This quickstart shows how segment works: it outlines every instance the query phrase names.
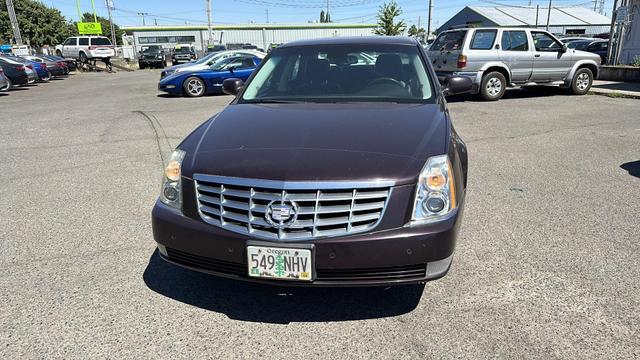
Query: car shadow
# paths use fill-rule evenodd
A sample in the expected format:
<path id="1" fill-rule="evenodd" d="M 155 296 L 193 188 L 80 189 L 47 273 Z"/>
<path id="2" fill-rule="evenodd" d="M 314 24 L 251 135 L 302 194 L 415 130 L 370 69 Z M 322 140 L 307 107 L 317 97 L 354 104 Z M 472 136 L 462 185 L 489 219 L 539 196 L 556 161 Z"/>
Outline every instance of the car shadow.
<path id="1" fill-rule="evenodd" d="M 157 97 L 162 98 L 177 98 L 175 99 L 183 98 L 193 98 L 187 96 L 182 95 L 163 93 L 159 93 L 161 94 L 157 94 Z M 213 93 L 215 94 L 205 94 L 200 97 L 216 97 L 229 96 L 231 95 L 223 94 L 217 94 Z M 195 97 L 192 99 L 197 99 L 197 97 Z"/>
<path id="2" fill-rule="evenodd" d="M 286 324 L 294 322 L 312 322 L 345 321 L 391 317 L 409 313 L 417 307 L 424 289 L 424 285 L 411 285 L 382 288 L 326 288 L 276 287 L 221 278 L 185 269 L 162 260 L 156 250 L 151 257 L 143 275 L 144 282 L 152 291 L 175 300 L 203 309 L 224 314 L 234 320 L 280 324 Z"/>
<path id="3" fill-rule="evenodd" d="M 619 167 L 627 171 L 630 175 L 635 177 L 640 178 L 640 161 L 635 161 L 631 162 L 625 163 Z"/>
<path id="4" fill-rule="evenodd" d="M 23 86 L 19 87 L 14 87 L 8 90 L 9 91 L 13 92 L 16 91 L 24 91 L 29 90 L 29 87 Z"/>
<path id="5" fill-rule="evenodd" d="M 533 98 L 557 96 L 568 96 L 567 90 L 554 86 L 533 86 L 525 88 L 519 88 L 507 89 L 503 97 L 497 101 L 502 101 L 516 99 Z M 447 103 L 472 102 L 487 102 L 480 98 L 480 96 L 476 94 L 463 94 L 459 95 L 447 96 Z"/>

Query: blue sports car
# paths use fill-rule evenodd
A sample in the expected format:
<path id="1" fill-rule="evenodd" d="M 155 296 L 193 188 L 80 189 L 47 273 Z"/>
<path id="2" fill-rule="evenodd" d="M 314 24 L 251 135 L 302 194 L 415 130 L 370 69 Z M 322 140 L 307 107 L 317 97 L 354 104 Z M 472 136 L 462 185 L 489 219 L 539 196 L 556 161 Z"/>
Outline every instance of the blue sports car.
<path id="1" fill-rule="evenodd" d="M 222 84 L 225 79 L 232 78 L 239 78 L 246 81 L 253 71 L 262 60 L 257 56 L 249 54 L 238 54 L 240 55 L 227 57 L 214 62 L 208 69 L 191 71 L 177 72 L 163 78 L 159 82 L 158 89 L 167 93 L 177 95 L 185 95 L 191 97 L 198 97 L 207 94 L 211 94 L 222 93 Z"/>

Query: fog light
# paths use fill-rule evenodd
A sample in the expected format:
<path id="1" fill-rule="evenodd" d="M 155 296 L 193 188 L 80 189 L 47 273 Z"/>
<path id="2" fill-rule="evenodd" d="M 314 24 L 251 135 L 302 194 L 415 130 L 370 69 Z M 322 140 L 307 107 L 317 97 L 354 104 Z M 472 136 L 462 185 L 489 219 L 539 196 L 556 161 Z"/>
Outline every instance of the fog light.
<path id="1" fill-rule="evenodd" d="M 166 199 L 171 201 L 175 201 L 177 200 L 179 195 L 177 190 L 174 188 L 170 186 L 168 186 L 164 188 L 164 195 Z"/>
<path id="2" fill-rule="evenodd" d="M 169 89 L 173 89 L 176 88 L 176 85 L 166 85 L 165 88 Z"/>
<path id="3" fill-rule="evenodd" d="M 433 213 L 437 213 L 441 212 L 444 208 L 445 207 L 445 203 L 443 199 L 439 197 L 428 197 L 424 203 L 424 205 L 425 209 Z"/>

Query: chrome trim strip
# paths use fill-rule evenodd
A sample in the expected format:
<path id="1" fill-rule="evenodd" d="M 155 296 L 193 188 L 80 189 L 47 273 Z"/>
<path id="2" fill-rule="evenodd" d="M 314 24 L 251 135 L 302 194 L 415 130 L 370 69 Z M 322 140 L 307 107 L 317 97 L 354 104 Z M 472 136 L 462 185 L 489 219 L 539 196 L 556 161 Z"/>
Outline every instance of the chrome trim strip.
<path id="1" fill-rule="evenodd" d="M 394 187 L 395 181 L 380 179 L 365 181 L 344 181 L 340 180 L 336 181 L 286 181 L 244 178 L 231 177 L 212 175 L 198 174 L 194 174 L 193 179 L 207 182 L 222 183 L 229 185 L 264 188 L 290 190 L 323 190 L 346 189 L 352 189 L 357 188 L 361 189 L 381 187 Z"/>

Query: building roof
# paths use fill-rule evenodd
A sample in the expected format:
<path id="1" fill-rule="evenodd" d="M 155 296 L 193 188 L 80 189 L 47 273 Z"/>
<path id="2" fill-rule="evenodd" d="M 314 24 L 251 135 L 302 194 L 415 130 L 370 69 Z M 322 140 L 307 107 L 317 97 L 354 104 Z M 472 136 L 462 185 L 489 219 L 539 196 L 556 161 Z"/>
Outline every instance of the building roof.
<path id="1" fill-rule="evenodd" d="M 537 24 L 540 25 L 547 23 L 548 8 L 524 7 L 483 7 L 469 6 L 467 8 L 485 17 L 500 26 L 536 26 L 536 14 L 538 19 Z M 551 7 L 551 12 L 549 21 L 549 25 L 555 26 L 606 25 L 610 25 L 611 21 L 609 17 L 603 15 L 583 7 L 576 6 L 574 7 Z"/>
<path id="2" fill-rule="evenodd" d="M 342 23 L 313 23 L 291 24 L 278 24 L 270 23 L 268 24 L 243 24 L 221 25 L 217 24 L 212 26 L 212 30 L 216 31 L 227 30 L 255 30 L 266 29 L 270 30 L 283 29 L 334 29 L 357 28 L 375 28 L 377 24 L 368 24 L 360 23 L 356 24 Z M 206 30 L 209 28 L 205 25 L 175 25 L 163 26 L 152 25 L 148 26 L 124 26 L 120 28 L 126 32 L 139 31 L 168 31 L 201 30 Z"/>

